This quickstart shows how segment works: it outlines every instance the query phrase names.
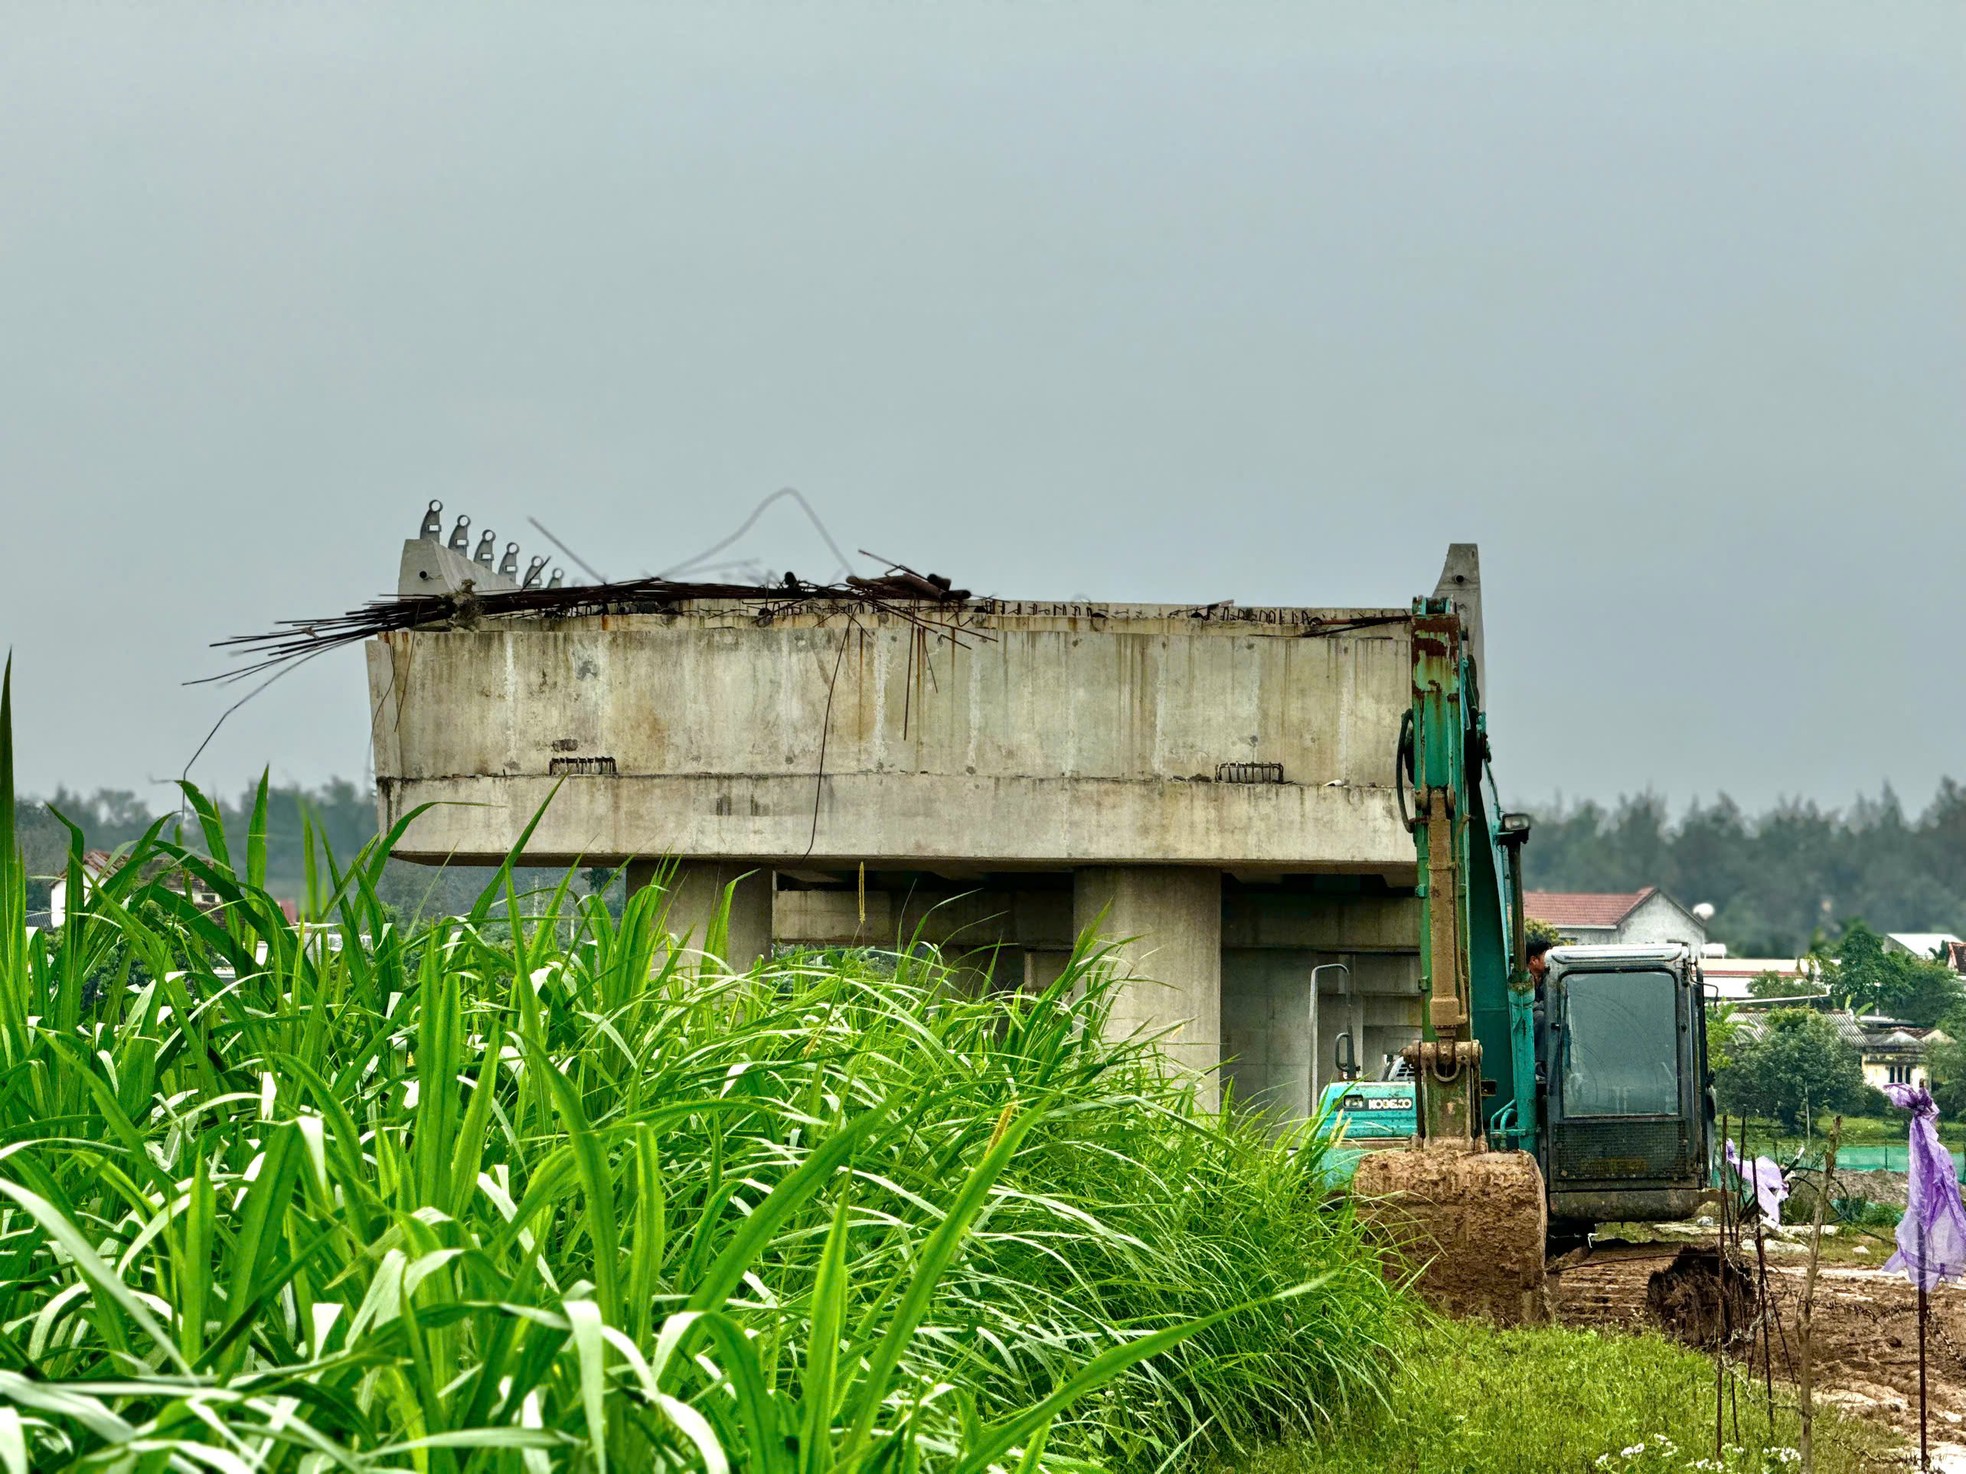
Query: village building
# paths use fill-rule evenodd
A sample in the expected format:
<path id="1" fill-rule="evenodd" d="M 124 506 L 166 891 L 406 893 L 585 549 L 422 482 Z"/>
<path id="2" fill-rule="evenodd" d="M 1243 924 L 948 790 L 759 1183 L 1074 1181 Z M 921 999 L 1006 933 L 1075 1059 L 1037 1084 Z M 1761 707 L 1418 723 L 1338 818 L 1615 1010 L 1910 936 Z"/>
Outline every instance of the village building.
<path id="1" fill-rule="evenodd" d="M 1728 955 L 1722 944 L 1709 944 L 1701 963 L 1703 976 L 1710 995 L 1720 1002 L 1778 1002 L 1781 998 L 1798 999 L 1821 995 L 1821 959 L 1807 955 L 1795 957 L 1736 957 Z M 1756 1000 L 1750 987 L 1759 979 L 1770 979 L 1787 985 L 1778 994 Z"/>
<path id="2" fill-rule="evenodd" d="M 89 849 L 84 852 L 81 861 L 81 885 L 84 900 L 92 892 L 96 884 L 121 867 L 124 859 L 105 850 Z M 187 895 L 192 904 L 207 912 L 218 909 L 222 898 L 189 871 L 173 872 L 164 882 L 172 889 Z M 46 925 L 57 931 L 64 925 L 69 909 L 69 877 L 64 874 L 54 877 L 50 886 Z"/>
<path id="3" fill-rule="evenodd" d="M 1629 893 L 1529 891 L 1523 897 L 1527 916 L 1555 928 L 1567 942 L 1579 944 L 1656 945 L 1679 942 L 1700 955 L 1706 951 L 1707 935 L 1704 922 L 1659 888 L 1651 886 Z"/>
<path id="4" fill-rule="evenodd" d="M 1925 933 L 1895 932 L 1886 934 L 1884 941 L 1884 951 L 1909 954 L 1922 960 L 1939 960 L 1956 971 L 1962 970 L 1962 963 L 1966 961 L 1966 941 L 1951 933 Z"/>

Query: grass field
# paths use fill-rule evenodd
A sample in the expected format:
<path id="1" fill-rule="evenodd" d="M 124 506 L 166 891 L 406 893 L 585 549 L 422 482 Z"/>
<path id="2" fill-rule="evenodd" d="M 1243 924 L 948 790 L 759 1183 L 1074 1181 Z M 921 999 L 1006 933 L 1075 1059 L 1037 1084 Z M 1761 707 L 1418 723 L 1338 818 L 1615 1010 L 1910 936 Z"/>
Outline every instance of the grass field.
<path id="1" fill-rule="evenodd" d="M 1756 1473 L 1791 1468 L 1798 1434 L 1792 1403 L 1779 1394 L 1772 1428 L 1760 1383 L 1745 1380 L 1730 1386 L 1719 1461 L 1715 1463 L 1715 1372 L 1713 1360 L 1660 1338 L 1557 1329 L 1498 1331 L 1475 1324 L 1438 1324 L 1415 1343 L 1389 1389 L 1384 1410 L 1358 1416 L 1316 1440 L 1290 1443 L 1233 1466 L 1245 1474 L 1662 1474 L 1718 1469 Z M 1816 1422 L 1817 1467 L 1825 1474 L 1857 1474 L 1897 1444 L 1879 1429 L 1822 1412 Z"/>

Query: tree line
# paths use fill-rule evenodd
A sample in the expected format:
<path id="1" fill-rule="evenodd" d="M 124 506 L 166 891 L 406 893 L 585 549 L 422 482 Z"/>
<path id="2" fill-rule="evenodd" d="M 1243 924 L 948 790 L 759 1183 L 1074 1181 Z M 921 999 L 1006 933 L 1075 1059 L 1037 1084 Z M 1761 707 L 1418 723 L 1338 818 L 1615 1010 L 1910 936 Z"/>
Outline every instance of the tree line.
<path id="1" fill-rule="evenodd" d="M 170 827 L 182 823 L 184 843 L 197 850 L 203 845 L 197 818 L 172 795 L 159 801 L 127 790 L 99 789 L 86 795 L 63 788 L 51 798 L 21 798 L 16 801 L 16 833 L 26 864 L 30 913 L 47 908 L 51 880 L 64 872 L 72 839 L 64 819 L 81 830 L 87 847 L 111 852 L 140 838 L 160 818 Z M 317 862 L 328 855 L 344 865 L 378 833 L 374 791 L 345 779 L 334 779 L 316 787 L 268 784 L 266 823 L 267 887 L 274 895 L 299 902 L 305 900 L 307 835 L 314 834 Z M 460 865 L 441 868 L 391 861 L 385 869 L 379 897 L 399 914 L 413 917 L 467 910 L 490 874 L 487 867 Z M 208 795 L 220 810 L 228 834 L 244 836 L 254 806 L 256 787 L 248 786 L 233 796 Z M 521 891 L 553 884 L 561 873 L 520 868 L 513 873 Z M 587 888 L 601 890 L 612 878 L 607 872 L 588 872 L 582 879 Z"/>
<path id="2" fill-rule="evenodd" d="M 1525 879 L 1533 890 L 1628 891 L 1655 884 L 1689 907 L 1706 901 L 1716 908 L 1707 933 L 1738 956 L 1797 956 L 1837 929 L 1842 919 L 1861 916 L 1879 931 L 1947 931 L 1966 936 L 1966 788 L 1947 778 L 1923 812 L 1909 817 L 1890 788 L 1841 810 L 1793 800 L 1751 816 L 1725 795 L 1709 804 L 1696 802 L 1674 821 L 1662 796 L 1647 792 L 1606 806 L 1590 801 L 1526 806 L 1536 821 L 1524 853 Z"/>
<path id="3" fill-rule="evenodd" d="M 51 798 L 21 798 L 16 803 L 16 829 L 29 877 L 29 908 L 44 906 L 49 879 L 63 872 L 71 841 L 64 819 L 81 830 L 89 848 L 113 851 L 138 839 L 160 818 L 171 824 L 181 819 L 186 833 L 194 842 L 199 832 L 195 815 L 179 805 L 175 791 L 161 798 L 146 798 L 128 790 L 101 789 L 85 794 L 62 788 Z M 305 875 L 304 834 L 307 823 L 340 861 L 345 862 L 378 832 L 373 791 L 342 778 L 314 787 L 269 785 L 267 809 L 267 867 L 269 888 L 279 895 L 298 897 Z M 246 787 L 236 796 L 209 795 L 221 810 L 228 833 L 244 835 L 254 804 L 256 787 Z"/>

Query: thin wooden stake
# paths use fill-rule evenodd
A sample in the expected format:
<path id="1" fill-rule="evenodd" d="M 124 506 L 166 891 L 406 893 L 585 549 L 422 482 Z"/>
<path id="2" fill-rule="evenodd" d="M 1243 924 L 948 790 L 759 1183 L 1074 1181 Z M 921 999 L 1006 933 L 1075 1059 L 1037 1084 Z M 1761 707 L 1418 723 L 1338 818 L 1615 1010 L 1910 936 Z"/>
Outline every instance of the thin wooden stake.
<path id="1" fill-rule="evenodd" d="M 1759 1206 L 1759 1197 L 1757 1192 L 1757 1210 L 1754 1221 L 1755 1243 L 1757 1254 L 1757 1302 L 1759 1309 L 1768 1427 L 1772 1436 L 1774 1425 L 1771 1328 L 1774 1306 L 1770 1290 L 1765 1245 L 1765 1220 Z M 1746 1127 L 1744 1120 L 1742 1135 L 1741 1155 L 1749 1162 Z"/>
<path id="2" fill-rule="evenodd" d="M 1800 1474 L 1814 1474 L 1813 1447 L 1813 1300 L 1819 1265 L 1821 1237 L 1840 1136 L 1841 1118 L 1839 1114 L 1834 1119 L 1828 1140 L 1814 1208 L 1807 1266 L 1798 1320 L 1798 1346 L 1800 1354 L 1799 1399 L 1799 1438 Z"/>
<path id="3" fill-rule="evenodd" d="M 1729 1274 L 1741 1279 L 1736 1261 L 1742 1232 L 1740 1204 L 1737 1200 L 1732 1210 L 1732 1225 L 1727 1260 Z M 1739 1379 L 1730 1376 L 1727 1384 L 1732 1423 L 1733 1442 L 1738 1445 L 1742 1444 L 1739 1414 Z M 1727 1345 L 1732 1346 L 1731 1299 L 1727 1309 L 1728 1322 Z M 1748 1329 L 1748 1354 L 1751 1360 L 1753 1340 L 1751 1325 Z M 1745 1144 L 1745 1117 L 1742 1125 L 1743 1147 Z"/>

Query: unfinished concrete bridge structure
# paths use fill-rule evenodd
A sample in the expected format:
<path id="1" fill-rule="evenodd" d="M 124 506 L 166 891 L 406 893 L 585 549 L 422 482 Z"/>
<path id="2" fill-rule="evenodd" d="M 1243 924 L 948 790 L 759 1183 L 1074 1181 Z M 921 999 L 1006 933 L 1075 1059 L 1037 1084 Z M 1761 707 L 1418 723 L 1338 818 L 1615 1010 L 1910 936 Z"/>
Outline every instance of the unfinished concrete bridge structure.
<path id="1" fill-rule="evenodd" d="M 395 854 L 426 863 L 498 861 L 544 805 L 522 862 L 627 866 L 631 887 L 673 862 L 670 926 L 701 941 L 718 900 L 730 896 L 728 962 L 743 967 L 775 945 L 892 947 L 926 939 L 1001 985 L 1040 986 L 1055 978 L 1086 928 L 1122 940 L 1115 1028 L 1166 1031 L 1168 1052 L 1186 1066 L 1232 1078 L 1236 1098 L 1302 1117 L 1342 1050 L 1369 1076 L 1419 1032 L 1421 1008 L 1415 851 L 1395 791 L 1395 752 L 1413 681 L 1411 605 L 1367 609 L 1141 605 L 962 598 L 928 586 L 917 601 L 888 583 L 875 595 L 793 599 L 674 596 L 628 611 L 602 595 L 546 613 L 388 631 L 367 644 L 379 812 L 385 829 L 422 803 Z M 456 587 L 483 570 L 426 539 L 405 547 L 402 593 Z M 1479 573 L 1473 545 L 1454 545 L 1436 592 L 1453 595 L 1479 653 Z"/>

